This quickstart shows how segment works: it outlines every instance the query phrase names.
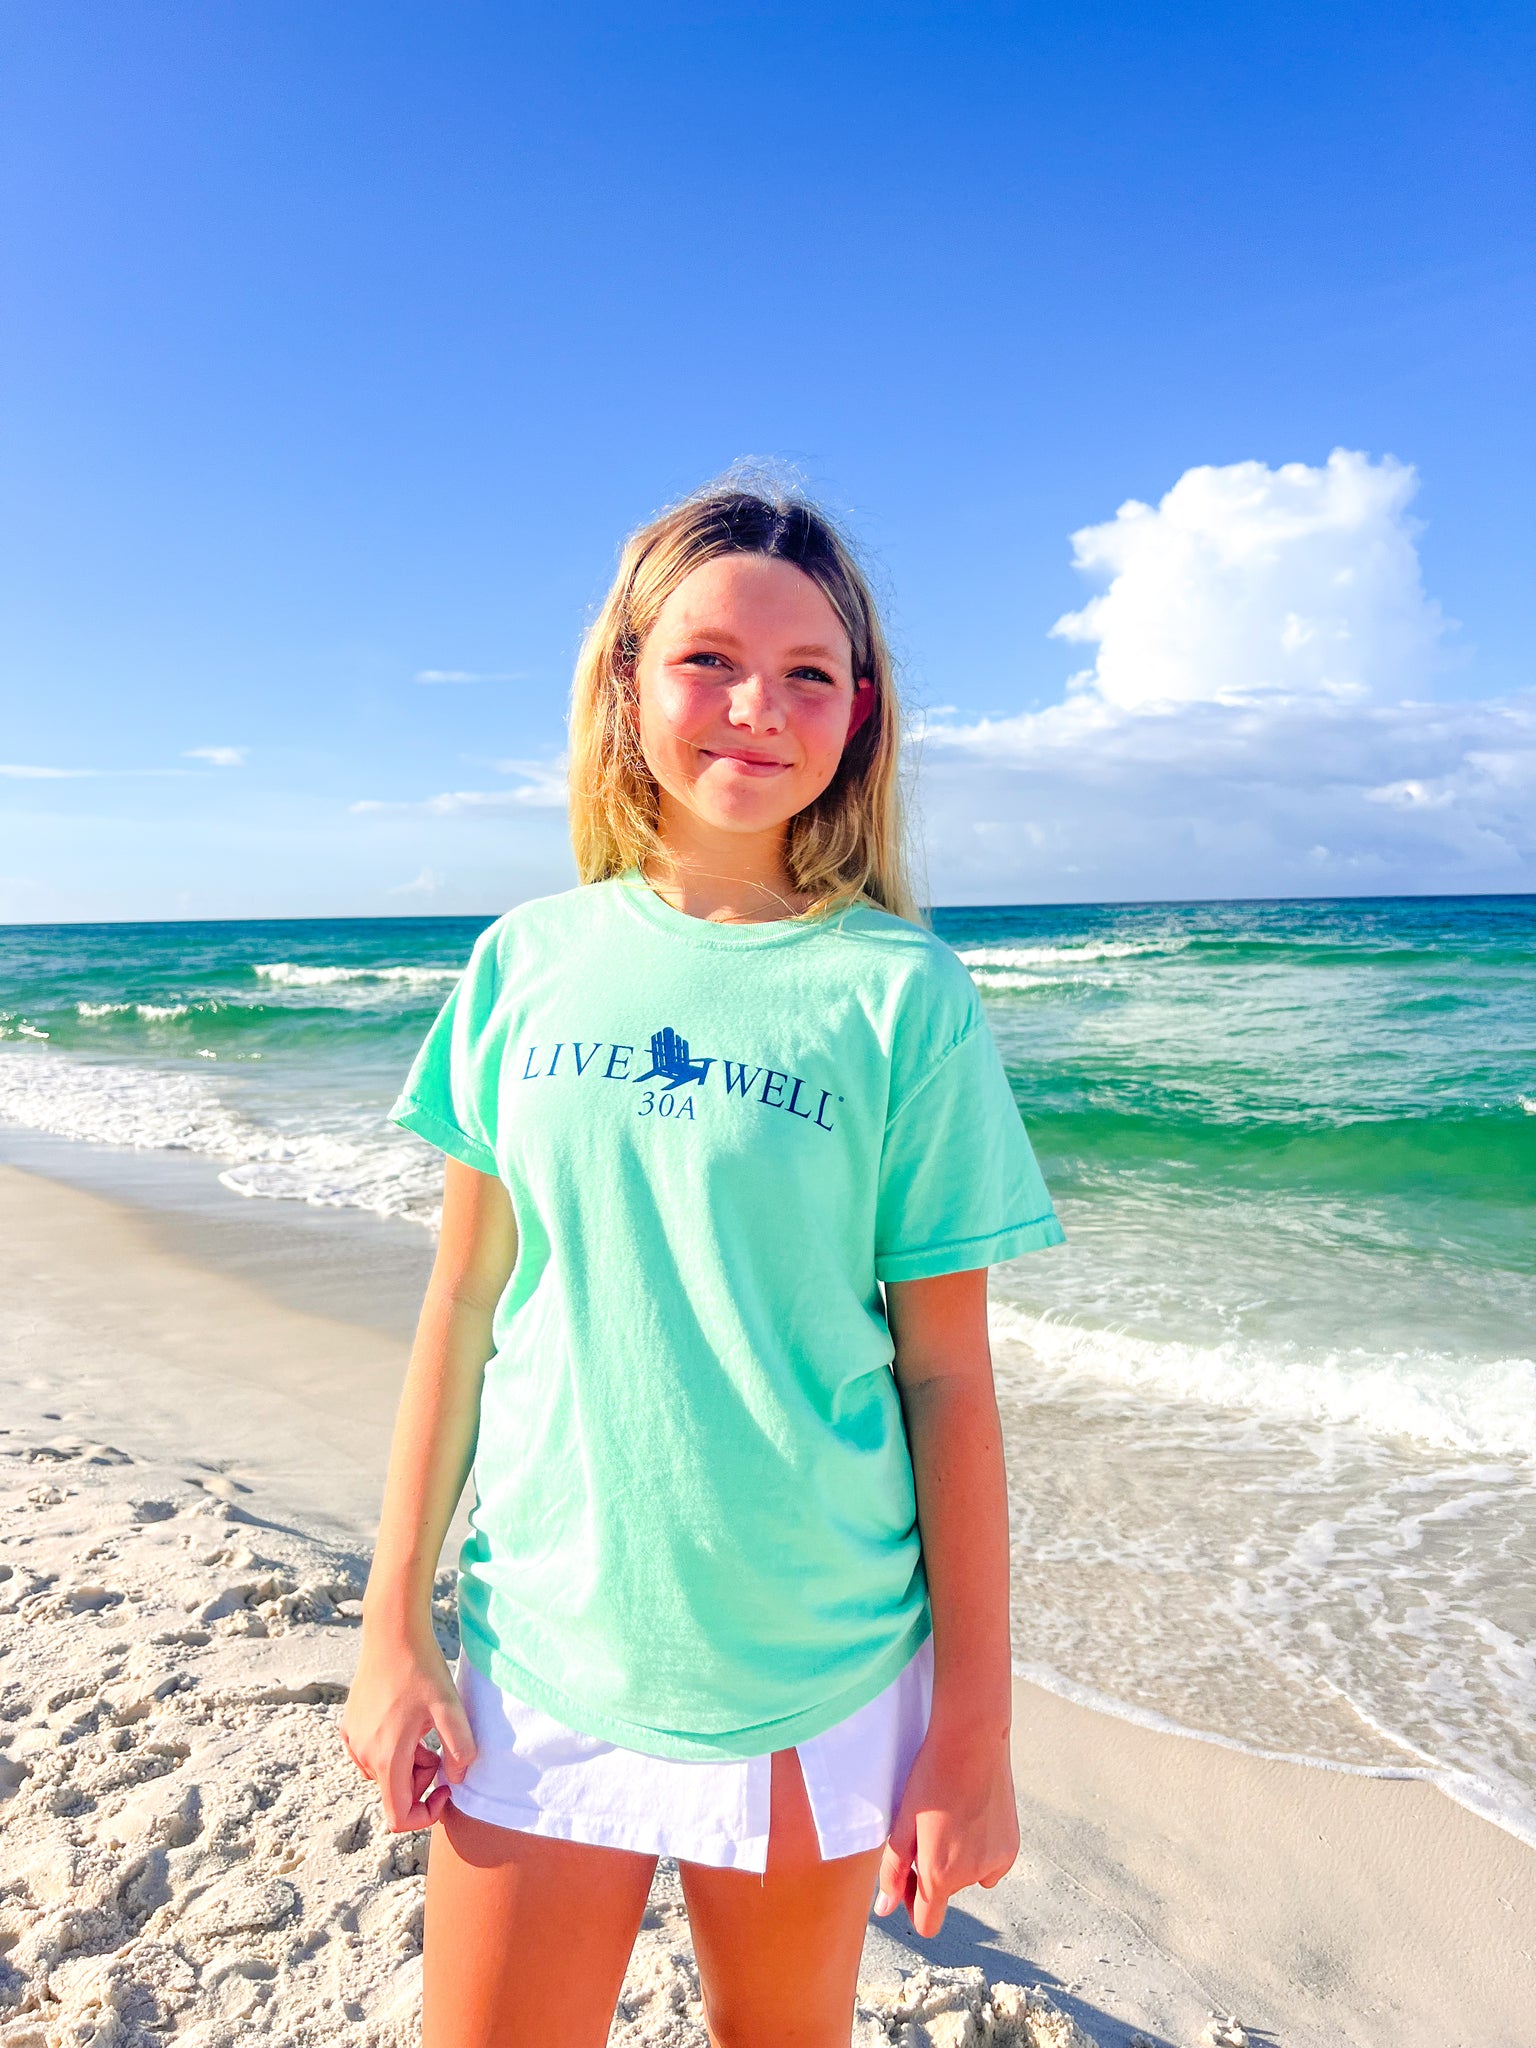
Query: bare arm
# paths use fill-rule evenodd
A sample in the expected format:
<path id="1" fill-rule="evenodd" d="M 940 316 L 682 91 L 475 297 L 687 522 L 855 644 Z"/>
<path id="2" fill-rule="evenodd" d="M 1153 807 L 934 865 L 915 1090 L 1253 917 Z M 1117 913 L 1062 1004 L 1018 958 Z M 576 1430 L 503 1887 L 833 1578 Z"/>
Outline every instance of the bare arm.
<path id="1" fill-rule="evenodd" d="M 394 1829 L 419 1828 L 435 1821 L 448 1796 L 442 1788 L 423 1799 L 439 1761 L 420 1739 L 435 1727 L 450 1780 L 460 1779 L 474 1752 L 467 1723 L 431 1625 L 431 1592 L 438 1556 L 473 1460 L 483 1370 L 493 1351 L 492 1317 L 514 1265 L 517 1241 L 511 1200 L 502 1182 L 450 1158 L 446 1163 L 442 1230 L 399 1403 L 376 1545 L 364 1602 L 363 1640 L 358 1669 L 342 1721 L 343 1740 L 364 1774 L 378 1781 L 388 1823 Z"/>
<path id="2" fill-rule="evenodd" d="M 473 1460 L 483 1368 L 493 1352 L 492 1319 L 516 1258 L 516 1231 L 509 1194 L 500 1181 L 448 1157 L 446 1164 L 442 1228 L 397 1412 L 376 1547 L 365 1600 L 365 1622 L 389 1628 L 429 1624 L 431 1587 L 442 1545 Z"/>
<path id="3" fill-rule="evenodd" d="M 1009 1547 L 1005 1469 L 986 1318 L 987 1273 L 984 1269 L 888 1285 L 887 1305 L 895 1341 L 895 1363 L 913 1463 L 919 1526 L 933 1618 L 934 1692 L 930 1728 L 908 1782 L 881 1869 L 879 1911 L 889 1911 L 904 1896 L 917 1931 L 927 1938 L 939 1930 L 949 1896 L 970 1884 L 994 1885 L 1018 1854 L 1018 1832 L 1009 1753 L 1012 1690 L 1009 1627 Z"/>

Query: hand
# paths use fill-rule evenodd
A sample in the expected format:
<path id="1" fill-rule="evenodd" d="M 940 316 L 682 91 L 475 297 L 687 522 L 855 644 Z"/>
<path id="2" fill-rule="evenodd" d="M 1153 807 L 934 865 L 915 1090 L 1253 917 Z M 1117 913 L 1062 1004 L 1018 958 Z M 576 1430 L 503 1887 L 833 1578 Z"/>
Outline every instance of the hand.
<path id="1" fill-rule="evenodd" d="M 440 1763 L 451 1785 L 461 1781 L 477 1750 L 445 1659 L 428 1625 L 418 1630 L 370 1628 L 365 1618 L 361 1657 L 340 1725 L 343 1744 L 363 1775 L 378 1785 L 388 1828 L 397 1833 L 434 1826 L 450 1799 L 449 1785 L 433 1785 Z M 421 1738 L 434 1729 L 442 1745 L 441 1757 Z"/>
<path id="2" fill-rule="evenodd" d="M 883 1918 L 905 1901 L 915 1932 L 927 1939 L 939 1933 L 950 1897 L 970 1885 L 993 1888 L 1011 1868 L 1019 1851 L 1017 1811 L 1006 1739 L 937 1730 L 931 1725 L 908 1778 L 881 1863 L 875 1913 Z"/>

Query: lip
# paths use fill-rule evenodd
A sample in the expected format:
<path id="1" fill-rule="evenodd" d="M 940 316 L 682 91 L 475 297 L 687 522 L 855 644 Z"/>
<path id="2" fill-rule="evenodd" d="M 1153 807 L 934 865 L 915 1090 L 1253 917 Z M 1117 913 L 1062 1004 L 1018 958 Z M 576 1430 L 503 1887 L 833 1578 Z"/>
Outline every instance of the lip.
<path id="1" fill-rule="evenodd" d="M 751 773 L 763 775 L 787 768 L 790 763 L 778 757 L 760 755 L 742 750 L 700 748 L 699 752 L 706 759 L 716 759 L 730 762 Z"/>

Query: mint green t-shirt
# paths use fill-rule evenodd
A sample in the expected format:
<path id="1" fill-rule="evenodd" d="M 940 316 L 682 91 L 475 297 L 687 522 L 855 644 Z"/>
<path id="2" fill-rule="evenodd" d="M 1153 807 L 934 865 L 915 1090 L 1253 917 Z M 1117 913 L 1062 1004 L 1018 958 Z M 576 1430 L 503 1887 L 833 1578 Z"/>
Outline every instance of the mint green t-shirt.
<path id="1" fill-rule="evenodd" d="M 488 926 L 420 1050 L 391 1118 L 509 1188 L 519 1232 L 516 1265 L 497 1309 L 481 1399 L 470 1534 L 460 1555 L 460 1623 L 469 1659 L 498 1685 L 584 1732 L 662 1757 L 719 1758 L 766 1753 L 817 1735 L 880 1693 L 930 1630 L 909 1455 L 879 1283 L 984 1267 L 1063 1239 L 971 979 L 953 953 L 924 929 L 862 905 L 825 918 L 724 926 L 675 911 L 634 874 L 521 905 Z"/>

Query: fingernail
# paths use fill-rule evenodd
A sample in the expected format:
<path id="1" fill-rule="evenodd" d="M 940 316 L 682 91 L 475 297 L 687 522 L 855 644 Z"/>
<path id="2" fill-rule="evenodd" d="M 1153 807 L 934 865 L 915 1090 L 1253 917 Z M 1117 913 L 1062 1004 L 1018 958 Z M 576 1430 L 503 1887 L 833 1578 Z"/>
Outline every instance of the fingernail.
<path id="1" fill-rule="evenodd" d="M 877 1892 L 875 1904 L 875 1912 L 877 1916 L 886 1916 L 894 1909 L 895 1901 L 893 1897 L 883 1890 Z"/>

